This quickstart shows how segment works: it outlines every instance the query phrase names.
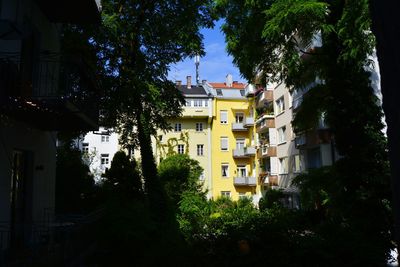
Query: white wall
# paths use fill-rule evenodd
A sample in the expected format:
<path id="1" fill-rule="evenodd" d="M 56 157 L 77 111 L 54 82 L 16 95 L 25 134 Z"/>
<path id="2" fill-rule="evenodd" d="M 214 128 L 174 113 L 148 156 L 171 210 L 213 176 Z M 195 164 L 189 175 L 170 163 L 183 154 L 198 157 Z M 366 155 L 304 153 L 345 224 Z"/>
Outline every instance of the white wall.
<path id="1" fill-rule="evenodd" d="M 92 132 L 87 133 L 83 139 L 79 143 L 79 149 L 83 149 L 82 148 L 83 143 L 88 143 L 89 147 L 89 158 L 90 164 L 89 166 L 91 171 L 95 176 L 96 183 L 101 179 L 101 174 L 104 173 L 106 168 L 110 168 L 112 159 L 115 153 L 120 150 L 118 142 L 118 134 L 113 132 L 109 132 L 109 135 L 106 129 L 101 126 L 98 131 Z M 109 164 L 101 164 L 101 154 L 109 154 Z M 102 132 L 104 136 L 109 136 L 109 140 L 108 142 L 102 142 Z"/>

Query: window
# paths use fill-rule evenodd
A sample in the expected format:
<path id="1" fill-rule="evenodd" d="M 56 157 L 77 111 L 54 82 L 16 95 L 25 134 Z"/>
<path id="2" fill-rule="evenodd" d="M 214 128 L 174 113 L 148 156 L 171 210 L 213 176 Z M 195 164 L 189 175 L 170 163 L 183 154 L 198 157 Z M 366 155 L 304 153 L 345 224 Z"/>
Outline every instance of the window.
<path id="1" fill-rule="evenodd" d="M 293 171 L 294 173 L 298 173 L 302 171 L 302 165 L 301 156 L 299 155 L 294 155 L 293 158 Z"/>
<path id="2" fill-rule="evenodd" d="M 247 176 L 247 172 L 246 167 L 245 165 L 238 165 L 237 168 L 237 177 L 245 177 Z"/>
<path id="3" fill-rule="evenodd" d="M 283 143 L 286 142 L 286 126 L 284 126 L 278 129 L 278 139 L 279 143 Z"/>
<path id="4" fill-rule="evenodd" d="M 109 136 L 107 135 L 101 135 L 101 142 L 109 142 Z"/>
<path id="5" fill-rule="evenodd" d="M 243 113 L 235 113 L 235 122 L 238 123 L 243 123 L 244 115 Z"/>
<path id="6" fill-rule="evenodd" d="M 202 144 L 198 144 L 197 147 L 197 155 L 199 156 L 203 156 L 204 150 L 204 145 Z"/>
<path id="7" fill-rule="evenodd" d="M 202 100 L 200 99 L 195 99 L 194 102 L 194 107 L 202 107 Z"/>
<path id="8" fill-rule="evenodd" d="M 228 115 L 227 111 L 225 111 L 221 110 L 220 113 L 220 123 L 223 124 L 227 124 L 228 122 Z"/>
<path id="9" fill-rule="evenodd" d="M 221 89 L 216 89 L 217 96 L 222 96 L 223 94 Z"/>
<path id="10" fill-rule="evenodd" d="M 240 92 L 241 96 L 245 96 L 245 90 L 240 90 Z"/>
<path id="11" fill-rule="evenodd" d="M 177 150 L 178 154 L 184 154 L 184 145 L 183 144 L 179 144 L 178 147 L 178 152 Z"/>
<path id="12" fill-rule="evenodd" d="M 191 100 L 186 100 L 186 102 L 185 106 L 187 107 L 191 107 Z"/>
<path id="13" fill-rule="evenodd" d="M 228 137 L 221 137 L 220 142 L 221 147 L 221 151 L 228 151 Z"/>
<path id="14" fill-rule="evenodd" d="M 101 154 L 101 165 L 108 165 L 109 163 L 109 154 Z"/>
<path id="15" fill-rule="evenodd" d="M 176 123 L 174 128 L 175 132 L 181 132 L 182 128 L 181 123 Z"/>
<path id="16" fill-rule="evenodd" d="M 203 123 L 196 123 L 196 130 L 197 132 L 202 131 L 203 131 Z"/>
<path id="17" fill-rule="evenodd" d="M 277 100 L 276 101 L 276 108 L 277 114 L 278 114 L 282 113 L 285 109 L 284 102 L 284 98 L 283 96 L 281 97 Z"/>
<path id="18" fill-rule="evenodd" d="M 229 191 L 221 191 L 221 195 L 222 197 L 226 197 L 230 198 L 231 196 L 231 192 Z"/>
<path id="19" fill-rule="evenodd" d="M 229 164 L 225 163 L 224 162 L 221 166 L 221 174 L 223 178 L 229 177 Z"/>
<path id="20" fill-rule="evenodd" d="M 82 143 L 82 152 L 85 153 L 89 153 L 89 143 Z"/>
<path id="21" fill-rule="evenodd" d="M 287 174 L 288 172 L 288 164 L 287 157 L 283 157 L 285 158 L 279 158 L 280 174 Z"/>
<path id="22" fill-rule="evenodd" d="M 246 140 L 242 138 L 238 139 L 240 138 L 236 139 L 236 149 L 237 149 L 239 150 L 244 148 L 245 141 Z"/>
<path id="23" fill-rule="evenodd" d="M 204 107 L 208 107 L 208 100 L 206 98 L 204 101 Z"/>

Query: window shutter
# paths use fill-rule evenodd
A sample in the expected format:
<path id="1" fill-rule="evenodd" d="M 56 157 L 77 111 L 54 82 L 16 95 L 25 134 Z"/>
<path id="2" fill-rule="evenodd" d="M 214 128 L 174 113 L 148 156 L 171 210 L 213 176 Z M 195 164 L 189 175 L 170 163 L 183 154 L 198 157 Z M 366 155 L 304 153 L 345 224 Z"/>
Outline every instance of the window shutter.
<path id="1" fill-rule="evenodd" d="M 222 111 L 220 112 L 221 120 L 220 118 L 221 123 L 227 123 L 227 112 L 226 111 Z"/>
<path id="2" fill-rule="evenodd" d="M 224 138 L 221 138 L 221 150 L 227 150 L 228 148 L 228 139 L 226 137 L 222 137 Z"/>

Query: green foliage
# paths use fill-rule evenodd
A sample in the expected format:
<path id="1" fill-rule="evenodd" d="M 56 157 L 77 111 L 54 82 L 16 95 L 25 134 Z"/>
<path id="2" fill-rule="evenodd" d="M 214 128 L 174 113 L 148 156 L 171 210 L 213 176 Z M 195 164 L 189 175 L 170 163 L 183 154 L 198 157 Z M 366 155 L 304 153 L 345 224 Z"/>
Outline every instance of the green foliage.
<path id="1" fill-rule="evenodd" d="M 183 194 L 186 193 L 188 194 L 193 193 L 197 194 L 201 197 L 202 184 L 200 183 L 199 178 L 203 171 L 202 167 L 200 166 L 198 161 L 191 159 L 188 155 L 184 154 L 176 154 L 163 159 L 158 168 L 158 173 L 162 184 L 168 197 L 175 207 L 181 200 Z"/>
<path id="2" fill-rule="evenodd" d="M 130 160 L 128 156 L 122 151 L 117 151 L 112 160 L 110 169 L 106 170 L 105 174 L 103 176 L 103 187 L 107 190 L 112 191 L 112 194 L 125 194 L 133 196 L 137 196 L 142 194 L 142 184 L 141 179 L 136 162 L 135 160 Z"/>
<path id="3" fill-rule="evenodd" d="M 93 196 L 95 189 L 93 176 L 90 173 L 89 168 L 83 161 L 81 152 L 72 146 L 72 142 L 66 141 L 64 145 L 57 147 L 56 178 L 56 211 L 59 213 L 83 213 L 88 211 L 92 208 Z M 68 138 L 64 140 L 69 140 Z"/>
<path id="4" fill-rule="evenodd" d="M 270 209 L 276 207 L 281 207 L 281 203 L 280 201 L 284 196 L 283 192 L 281 190 L 269 189 L 265 194 L 259 201 L 259 209 L 261 210 L 265 210 Z"/>

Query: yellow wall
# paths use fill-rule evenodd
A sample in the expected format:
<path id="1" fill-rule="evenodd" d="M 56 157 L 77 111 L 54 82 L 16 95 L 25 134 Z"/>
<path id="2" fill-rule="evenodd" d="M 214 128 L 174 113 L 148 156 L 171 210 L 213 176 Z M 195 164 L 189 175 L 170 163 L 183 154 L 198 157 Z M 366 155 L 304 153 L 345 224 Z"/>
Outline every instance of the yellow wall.
<path id="1" fill-rule="evenodd" d="M 246 196 L 257 197 L 253 194 L 259 193 L 259 186 L 234 186 L 234 178 L 237 173 L 237 165 L 246 165 L 247 172 L 248 176 L 255 176 L 258 185 L 258 172 L 257 174 L 258 164 L 254 156 L 244 159 L 237 159 L 233 158 L 233 151 L 236 147 L 236 138 L 245 138 L 245 146 L 256 146 L 256 136 L 254 126 L 248 128 L 248 130 L 243 132 L 236 132 L 232 131 L 232 125 L 235 121 L 235 112 L 243 112 L 245 117 L 250 115 L 250 109 L 253 100 L 244 99 L 240 100 L 226 99 L 216 98 L 214 104 L 214 119 L 212 127 L 212 194 L 213 198 L 221 197 L 221 191 L 230 191 L 232 200 L 237 200 L 239 197 L 239 193 L 245 193 Z M 221 137 L 228 137 L 229 146 L 228 147 L 228 151 L 221 151 L 221 147 L 220 143 Z M 220 119 L 220 111 L 225 109 L 228 113 L 228 124 L 221 124 Z M 224 162 L 229 164 L 229 176 L 223 179 L 222 175 L 221 166 Z M 254 140 L 252 142 L 252 135 L 254 136 Z"/>
<path id="2" fill-rule="evenodd" d="M 211 117 L 204 117 L 212 114 L 205 110 L 200 108 L 199 110 L 204 110 L 203 115 L 191 116 L 195 109 L 185 108 L 182 117 L 169 121 L 173 129 L 165 133 L 161 131 L 158 132 L 158 136 L 162 135 L 162 141 L 159 143 L 165 147 L 165 151 L 162 151 L 159 144 L 157 147 L 155 139 L 153 142 L 153 150 L 158 164 L 160 161 L 160 157 L 165 157 L 165 153 L 168 152 L 168 142 L 173 145 L 173 150 L 177 153 L 177 145 L 181 144 L 185 145 L 185 153 L 187 150 L 188 145 L 188 155 L 193 159 L 199 161 L 200 165 L 204 170 L 204 177 L 202 180 L 204 185 L 204 189 L 208 190 L 211 182 L 211 151 L 210 147 L 211 141 L 211 134 L 210 136 L 211 128 Z M 197 145 L 199 145 L 203 143 L 203 155 L 197 155 Z M 181 123 L 182 127 L 181 132 L 175 132 L 174 127 L 175 123 Z M 203 123 L 203 131 L 196 131 L 196 123 Z M 183 140 L 178 140 L 182 137 L 183 135 Z M 209 192 L 209 197 L 211 197 L 211 192 Z M 173 139 L 178 139 L 177 141 L 173 141 Z M 188 137 L 186 141 L 186 136 Z"/>

